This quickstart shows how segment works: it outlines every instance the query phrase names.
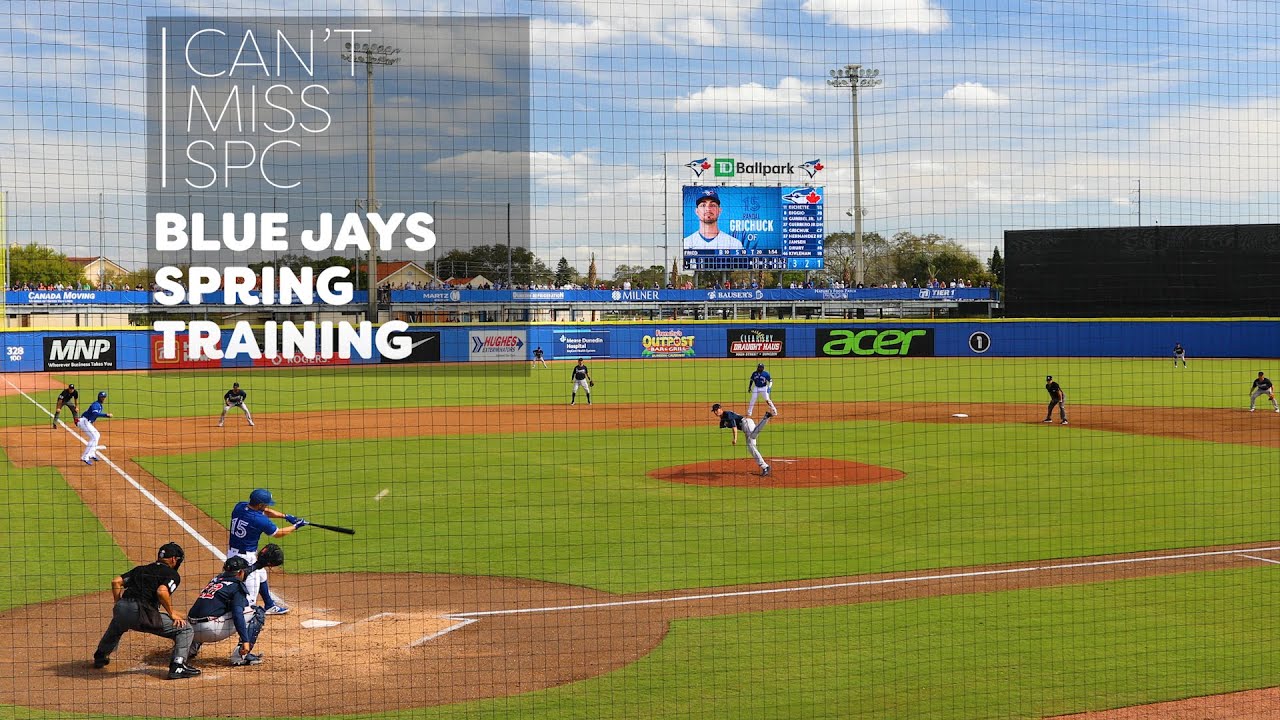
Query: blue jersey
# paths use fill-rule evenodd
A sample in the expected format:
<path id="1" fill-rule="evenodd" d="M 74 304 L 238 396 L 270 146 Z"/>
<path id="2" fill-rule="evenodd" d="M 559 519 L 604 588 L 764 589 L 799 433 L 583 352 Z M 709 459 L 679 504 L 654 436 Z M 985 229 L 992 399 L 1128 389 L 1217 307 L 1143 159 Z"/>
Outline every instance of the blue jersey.
<path id="1" fill-rule="evenodd" d="M 766 371 L 758 370 L 752 373 L 750 380 L 752 386 L 758 388 L 767 388 L 771 382 L 771 375 Z"/>
<path id="2" fill-rule="evenodd" d="M 229 546 L 243 553 L 256 553 L 260 537 L 263 533 L 272 537 L 277 530 L 277 526 L 261 511 L 250 508 L 248 503 L 242 501 L 234 507 L 231 518 Z"/>
<path id="3" fill-rule="evenodd" d="M 747 431 L 742 426 L 743 416 L 728 410 L 721 412 L 719 427 L 725 429 L 737 429 Z"/>
<path id="4" fill-rule="evenodd" d="M 81 417 L 91 423 L 94 423 L 101 416 L 105 413 L 102 403 L 99 401 L 95 401 L 89 406 L 87 410 L 82 413 Z"/>

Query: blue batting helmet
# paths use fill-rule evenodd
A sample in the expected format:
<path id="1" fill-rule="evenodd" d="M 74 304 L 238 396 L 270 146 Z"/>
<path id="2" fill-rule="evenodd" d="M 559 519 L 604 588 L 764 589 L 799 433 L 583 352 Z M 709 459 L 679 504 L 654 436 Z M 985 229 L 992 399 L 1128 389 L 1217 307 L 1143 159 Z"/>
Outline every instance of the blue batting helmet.
<path id="1" fill-rule="evenodd" d="M 260 488 L 252 491 L 249 497 L 249 503 L 252 505 L 266 505 L 270 506 L 275 504 L 272 494 L 269 490 Z"/>

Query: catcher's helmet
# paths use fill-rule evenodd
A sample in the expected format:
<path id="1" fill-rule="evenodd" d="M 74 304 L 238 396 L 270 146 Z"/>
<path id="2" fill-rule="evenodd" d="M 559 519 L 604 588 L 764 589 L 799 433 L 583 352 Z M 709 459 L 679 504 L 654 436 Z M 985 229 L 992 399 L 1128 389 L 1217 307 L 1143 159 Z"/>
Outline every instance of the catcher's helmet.
<path id="1" fill-rule="evenodd" d="M 264 504 L 270 506 L 275 504 L 274 500 L 270 491 L 266 489 L 259 488 L 252 491 L 249 497 L 249 504 L 254 505 L 260 505 Z"/>
<path id="2" fill-rule="evenodd" d="M 236 555 L 227 558 L 223 565 L 223 572 L 233 574 L 248 570 L 250 565 L 244 557 Z"/>
<path id="3" fill-rule="evenodd" d="M 168 558 L 176 558 L 178 561 L 176 566 L 180 566 L 185 557 L 185 554 L 181 546 L 174 542 L 168 542 L 160 547 L 157 554 L 157 560 L 162 560 Z"/>

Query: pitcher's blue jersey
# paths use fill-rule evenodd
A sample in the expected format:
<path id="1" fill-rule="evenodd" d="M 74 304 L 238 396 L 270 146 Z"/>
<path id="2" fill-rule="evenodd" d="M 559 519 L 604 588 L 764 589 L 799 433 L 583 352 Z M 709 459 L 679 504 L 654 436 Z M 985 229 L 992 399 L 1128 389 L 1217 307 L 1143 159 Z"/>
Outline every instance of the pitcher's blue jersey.
<path id="1" fill-rule="evenodd" d="M 277 531 L 277 527 L 262 511 L 250 508 L 247 502 L 242 501 L 237 504 L 233 510 L 231 519 L 229 546 L 237 551 L 256 554 L 260 537 L 264 533 L 271 537 Z"/>

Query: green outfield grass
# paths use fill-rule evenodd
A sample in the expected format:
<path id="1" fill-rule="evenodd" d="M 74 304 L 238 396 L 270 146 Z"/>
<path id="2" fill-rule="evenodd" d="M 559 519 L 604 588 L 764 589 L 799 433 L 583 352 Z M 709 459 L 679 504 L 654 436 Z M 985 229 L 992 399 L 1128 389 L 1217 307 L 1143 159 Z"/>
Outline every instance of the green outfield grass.
<path id="1" fill-rule="evenodd" d="M 705 411 L 712 400 L 744 409 L 750 360 L 592 362 L 599 424 L 588 432 L 543 433 L 534 428 L 494 428 L 501 438 L 464 436 L 244 445 L 218 452 L 136 459 L 208 514 L 220 520 L 256 486 L 271 487 L 284 511 L 360 530 L 354 538 L 307 529 L 286 539 L 291 572 L 397 571 L 519 576 L 624 593 L 1272 540 L 1280 505 L 1277 449 L 1118 434 L 1073 427 L 885 422 L 792 423 L 785 406 L 794 401 L 998 402 L 1044 407 L 1043 375 L 1061 380 L 1071 404 L 1244 408 L 1258 360 L 1200 360 L 1176 372 L 1166 360 L 988 359 L 769 360 L 783 416 L 759 438 L 766 457 L 824 456 L 898 468 L 905 479 L 878 485 L 796 490 L 686 486 L 651 480 L 648 469 L 746 455 Z M 1279 684 L 1274 568 L 1196 574 L 1114 583 L 680 621 L 655 652 L 628 668 L 592 680 L 512 698 L 365 717 L 416 718 L 852 717 L 857 718 L 1024 718 Z M 567 402 L 570 363 L 558 362 L 550 370 L 459 365 L 369 369 L 69 375 L 87 397 L 101 387 L 111 390 L 110 410 L 122 417 L 216 416 L 232 380 L 246 386 L 254 414 L 316 410 Z M 100 589 L 129 563 L 60 477 L 49 469 L 18 470 L 3 460 L 5 516 L 0 517 L 0 541 L 10 548 L 41 548 L 7 557 L 0 609 Z M 689 428 L 609 431 L 611 403 L 685 403 L 707 423 Z M 48 421 L 21 396 L 0 399 L 0 426 Z M 13 710 L 13 717 L 79 717 Z M 50 405 L 56 390 L 36 394 Z"/>
<path id="2" fill-rule="evenodd" d="M 855 401 L 1043 403 L 1044 375 L 1053 374 L 1063 385 L 1071 404 L 1247 408 L 1250 385 L 1261 360 L 1196 360 L 1190 369 L 1174 371 L 1165 359 L 1021 358 L 921 358 L 908 360 L 875 358 L 854 360 L 792 359 L 768 360 L 768 367 L 775 380 L 775 401 Z M 238 381 L 249 393 L 249 404 L 255 413 L 331 410 L 373 407 L 421 407 L 564 402 L 569 397 L 571 361 L 554 361 L 549 369 L 529 369 L 527 365 L 454 364 L 412 367 L 356 366 L 302 370 L 266 370 L 58 374 L 58 381 L 76 383 L 86 405 L 99 390 L 110 390 L 109 407 L 113 413 L 132 418 L 188 416 L 220 413 L 223 393 Z M 749 360 L 707 360 L 600 361 L 588 363 L 599 383 L 594 393 L 600 403 L 711 402 L 746 403 L 747 379 L 755 364 Z M 0 426 L 33 424 L 47 417 L 20 395 L 0 397 Z M 58 390 L 35 392 L 32 397 L 52 409 Z"/>
<path id="3" fill-rule="evenodd" d="M 449 572 L 527 577 L 620 592 L 645 591 L 1265 540 L 1275 537 L 1274 518 L 1280 515 L 1280 485 L 1273 480 L 1280 450 L 1116 434 L 1075 428 L 1066 433 L 1036 425 L 974 426 L 865 422 L 813 425 L 776 422 L 759 439 L 769 457 L 821 455 L 901 468 L 906 479 L 877 485 L 795 490 L 687 486 L 651 479 L 644 474 L 654 467 L 745 455 L 715 426 L 608 433 L 533 434 L 469 437 L 251 445 L 211 454 L 142 458 L 141 464 L 217 519 L 258 484 L 269 485 L 287 512 L 361 530 L 354 538 L 310 531 L 289 540 L 310 546 L 292 556 L 291 571 L 361 570 Z"/>

